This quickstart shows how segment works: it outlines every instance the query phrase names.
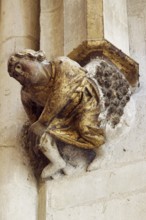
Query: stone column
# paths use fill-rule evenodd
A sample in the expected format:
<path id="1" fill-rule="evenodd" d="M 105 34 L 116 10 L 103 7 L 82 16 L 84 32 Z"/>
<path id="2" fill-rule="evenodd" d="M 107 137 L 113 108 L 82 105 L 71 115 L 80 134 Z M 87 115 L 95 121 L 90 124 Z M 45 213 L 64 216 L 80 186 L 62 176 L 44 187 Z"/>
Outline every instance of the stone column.
<path id="1" fill-rule="evenodd" d="M 104 33 L 103 16 L 103 0 L 87 0 L 87 40 L 102 40 L 104 37 Z"/>
<path id="2" fill-rule="evenodd" d="M 67 55 L 72 49 L 76 47 L 85 40 L 86 40 L 86 1 L 82 0 L 78 0 L 74 1 L 67 0 L 61 1 L 63 0 L 41 0 L 41 14 L 40 21 L 41 27 L 40 48 L 45 51 L 48 59 L 51 59 L 57 56 L 63 55 Z"/>
<path id="3" fill-rule="evenodd" d="M 19 0 L 14 1 L 12 0 L 7 1 L 1 0 L 0 3 L 0 44 L 0 72 L 1 76 L 0 81 L 0 149 L 0 219 L 7 220 L 13 219 L 16 220 L 25 220 L 27 219 L 36 220 L 37 212 L 37 188 L 36 181 L 33 175 L 27 159 L 22 149 L 20 139 L 20 134 L 23 124 L 26 120 L 26 116 L 22 107 L 20 96 L 20 88 L 19 84 L 9 77 L 7 71 L 7 61 L 10 54 L 18 50 L 26 48 L 39 49 L 39 1 Z"/>
<path id="4" fill-rule="evenodd" d="M 127 10 L 127 4 L 126 0 L 118 0 L 120 1 L 112 0 L 87 0 L 87 40 L 100 40 L 100 41 L 104 39 L 108 41 L 128 55 L 129 53 L 129 41 L 128 31 Z"/>
<path id="5" fill-rule="evenodd" d="M 84 0 L 75 0 L 77 1 L 64 0 L 64 54 L 66 55 L 69 53 L 80 44 L 84 41 L 86 40 L 87 36 L 86 19 L 87 21 L 86 1 Z"/>
<path id="6" fill-rule="evenodd" d="M 44 52 L 45 50 L 48 59 L 51 59 L 55 57 L 60 55 L 60 56 L 64 54 L 64 30 L 63 11 L 63 0 L 41 0 L 41 7 L 40 24 L 41 28 L 40 39 L 40 47 Z"/>

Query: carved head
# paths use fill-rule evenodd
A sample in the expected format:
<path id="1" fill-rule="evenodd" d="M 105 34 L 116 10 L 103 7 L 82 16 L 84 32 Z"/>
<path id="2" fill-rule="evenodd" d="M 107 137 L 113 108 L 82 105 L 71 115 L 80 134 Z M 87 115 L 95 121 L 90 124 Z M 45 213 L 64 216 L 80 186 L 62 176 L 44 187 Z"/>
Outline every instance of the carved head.
<path id="1" fill-rule="evenodd" d="M 14 54 L 9 58 L 8 63 L 8 71 L 10 76 L 14 78 L 18 81 L 23 85 L 32 84 L 34 84 L 41 80 L 42 75 L 44 71 L 43 72 L 44 60 L 47 63 L 45 54 L 41 51 L 36 51 L 28 49 L 26 49 L 22 51 Z"/>

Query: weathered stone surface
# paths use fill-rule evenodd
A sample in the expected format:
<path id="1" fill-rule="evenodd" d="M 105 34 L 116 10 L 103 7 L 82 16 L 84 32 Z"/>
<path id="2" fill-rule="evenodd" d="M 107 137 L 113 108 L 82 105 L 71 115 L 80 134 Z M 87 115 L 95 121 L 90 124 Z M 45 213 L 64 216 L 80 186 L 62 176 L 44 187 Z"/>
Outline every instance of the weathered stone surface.
<path id="1" fill-rule="evenodd" d="M 102 220 L 108 219 L 123 220 L 130 220 L 145 219 L 146 213 L 145 205 L 146 197 L 146 188 L 145 184 L 146 180 L 145 171 L 146 167 L 145 160 L 146 156 L 145 143 L 145 139 L 142 132 L 145 130 L 145 90 L 145 72 L 146 68 L 145 59 L 145 45 L 144 32 L 145 26 L 144 1 L 136 1 L 128 0 L 129 10 L 130 44 L 131 53 L 133 58 L 140 62 L 140 73 L 142 77 L 140 79 L 142 86 L 133 97 L 136 108 L 133 112 L 135 111 L 135 119 L 127 132 L 120 136 L 118 136 L 114 143 L 113 142 L 107 145 L 103 152 L 100 169 L 98 171 L 84 175 L 77 176 L 73 178 L 67 178 L 63 180 L 57 180 L 48 185 L 43 185 L 45 191 L 47 189 L 48 201 L 46 205 L 48 211 L 47 214 L 47 219 L 54 218 L 55 220 L 66 219 L 72 220 L 76 219 L 95 220 L 99 219 Z M 126 32 L 118 36 L 114 35 L 110 35 L 115 41 L 122 50 L 128 53 L 127 46 L 127 25 L 126 23 L 122 24 L 122 20 L 126 21 L 127 17 L 116 19 L 116 22 L 121 23 L 118 34 L 122 30 Z M 123 11 L 121 1 L 117 2 L 117 9 L 114 2 L 108 1 L 114 9 L 110 14 L 118 12 L 120 16 L 125 14 L 125 2 Z M 80 48 L 75 55 L 74 52 L 71 56 L 76 58 L 81 61 L 85 59 L 83 54 L 81 51 L 86 51 L 86 42 L 83 47 L 84 49 Z M 137 64 L 135 66 L 132 70 L 130 62 L 128 66 L 125 65 L 125 70 L 136 73 L 136 79 L 138 79 Z M 120 61 L 124 66 L 125 59 L 122 55 Z M 139 39 L 137 36 L 137 31 L 139 34 Z M 125 37 L 121 39 L 119 38 L 125 35 Z M 130 79 L 133 80 L 132 73 Z M 136 12 L 138 8 L 140 12 Z M 118 28 L 118 24 L 114 29 Z M 126 39 L 124 43 L 122 39 Z M 119 56 L 114 54 L 117 58 Z M 108 9 L 108 4 L 106 6 Z M 110 55 L 112 57 L 111 52 Z"/>
<path id="2" fill-rule="evenodd" d="M 118 0 L 120 1 L 112 0 L 91 0 L 87 1 L 87 40 L 106 40 L 113 44 L 118 48 L 128 55 L 129 55 L 129 39 L 128 32 L 127 11 L 127 4 L 126 0 Z"/>
<path id="3" fill-rule="evenodd" d="M 128 195 L 125 199 L 125 197 L 111 200 L 109 201 L 101 201 L 94 203 L 90 203 L 90 205 L 83 204 L 83 205 L 75 207 L 73 207 L 61 210 L 55 210 L 53 214 L 53 212 L 48 213 L 47 220 L 48 220 L 52 217 L 56 220 L 65 219 L 72 220 L 76 219 L 80 220 L 84 219 L 85 220 L 98 220 L 96 219 L 105 220 L 109 219 L 116 220 L 137 220 L 139 219 L 144 220 L 146 215 L 145 205 L 146 197 L 146 193 L 140 192 L 136 193 L 132 195 Z"/>
<path id="4" fill-rule="evenodd" d="M 103 19 L 104 21 L 103 14 L 103 0 L 87 0 L 87 39 L 90 40 L 102 40 L 104 37 L 104 30 Z"/>
<path id="5" fill-rule="evenodd" d="M 69 0 L 64 0 L 64 55 L 66 55 L 76 47 L 83 41 L 86 40 L 86 31 L 87 33 L 86 26 L 86 5 L 86 1 L 82 0 L 71 1 Z"/>
<path id="6" fill-rule="evenodd" d="M 21 148 L 17 148 L 19 147 L 14 145 L 10 146 L 4 146 L 0 146 L 0 199 L 0 219 L 4 220 L 8 220 L 12 219 L 17 220 L 23 219 L 21 220 L 26 220 L 29 215 L 29 219 L 36 220 L 37 218 L 37 189 L 36 191 L 37 186 L 32 172 L 29 166 L 28 161 L 24 153 Z"/>
<path id="7" fill-rule="evenodd" d="M 146 210 L 145 205 L 146 201 L 145 176 L 145 161 L 146 157 L 145 128 L 146 121 L 145 113 L 146 99 L 145 95 L 146 81 L 146 73 L 145 30 L 146 4 L 145 0 L 127 0 L 128 4 L 130 47 L 130 54 L 136 61 L 140 63 L 140 80 L 141 86 L 133 98 L 136 104 L 136 119 L 126 134 L 117 138 L 116 142 L 107 146 L 102 157 L 100 170 L 81 176 L 54 182 L 47 186 L 43 183 L 40 194 L 40 205 L 42 209 L 39 213 L 39 219 L 70 220 L 98 220 L 96 219 L 105 220 L 145 220 L 146 216 Z M 11 145 L 16 146 L 18 143 L 18 134 L 25 118 L 24 114 L 18 112 L 22 111 L 20 100 L 17 96 L 20 89 L 14 81 L 8 78 L 6 71 L 6 61 L 11 52 L 25 47 L 29 48 L 38 49 L 38 39 L 37 35 L 39 26 L 34 15 L 36 10 L 36 1 L 1 1 L 1 8 L 4 19 L 1 23 L 2 30 L 7 30 L 4 34 L 1 32 L 1 73 L 0 87 L 1 93 L 0 99 L 3 104 L 0 109 L 1 113 L 0 125 L 1 133 L 1 162 L 0 171 L 2 174 L 0 191 L 1 205 L 0 214 L 1 219 L 7 220 L 12 219 L 18 220 L 23 219 L 37 219 L 36 214 L 36 194 L 35 181 L 32 179 L 27 180 L 27 175 L 30 175 L 29 168 L 21 163 L 24 161 L 18 153 L 17 147 L 9 151 Z M 126 53 L 128 53 L 126 16 L 125 5 L 126 1 L 109 0 L 105 0 L 103 7 L 108 13 L 104 23 L 108 29 L 104 30 L 107 37 L 106 39 L 110 41 Z M 61 30 L 55 29 L 53 32 L 54 39 L 61 39 L 53 42 L 53 38 L 48 44 L 48 30 L 50 24 L 44 14 L 44 18 L 43 23 L 46 37 L 41 49 L 46 49 L 47 57 L 62 54 L 63 48 L 62 33 L 63 25 L 59 20 L 58 15 L 56 20 L 61 24 Z M 76 36 L 77 41 L 73 39 L 65 50 L 67 54 L 71 48 L 79 46 L 75 44 L 81 40 L 80 36 Z M 75 18 L 79 11 L 73 10 Z M 62 22 L 62 12 L 58 11 L 61 20 Z M 133 71 L 129 64 L 125 69 L 129 69 Z M 29 33 L 29 38 L 25 32 L 26 29 Z M 30 21 L 34 17 L 33 26 Z M 48 1 L 47 7 L 52 4 Z M 22 17 L 17 15 L 22 12 Z M 54 4 L 59 1 L 51 1 Z M 46 21 L 49 25 L 45 26 Z M 49 44 L 53 43 L 52 48 Z M 119 15 L 120 19 L 115 16 Z M 22 35 L 18 36 L 21 31 Z M 55 27 L 59 26 L 55 23 Z M 27 28 L 31 26 L 31 30 Z M 124 6 L 124 11 L 121 7 Z"/>
<path id="8" fill-rule="evenodd" d="M 41 29 L 40 36 L 40 48 L 45 51 L 48 59 L 51 59 L 57 56 L 65 54 L 64 53 L 64 30 L 63 11 L 63 0 L 41 0 L 40 3 L 41 10 L 40 19 L 40 31 Z"/>
<path id="9" fill-rule="evenodd" d="M 32 48 L 37 49 L 39 45 L 39 28 L 38 24 L 39 8 L 37 2 L 30 3 L 29 0 L 25 1 L 19 1 L 19 0 L 15 2 L 11 1 L 1 1 L 1 14 L 2 18 L 0 22 L 0 33 L 1 31 L 0 40 L 0 66 L 1 74 L 0 87 L 1 95 L 0 99 L 2 104 L 0 107 L 1 114 L 0 121 L 0 134 L 1 132 L 0 142 L 3 146 L 3 143 L 10 145 L 12 144 L 17 145 L 13 142 L 16 142 L 18 138 L 17 136 L 25 119 L 25 114 L 23 114 L 22 106 L 19 95 L 20 90 L 20 86 L 15 83 L 12 79 L 8 77 L 7 70 L 7 60 L 11 53 L 17 50 L 28 47 Z M 33 8 L 33 15 L 32 17 L 31 8 Z"/>
<path id="10" fill-rule="evenodd" d="M 118 48 L 128 55 L 129 55 L 129 38 L 128 29 L 127 10 L 127 0 L 103 0 L 103 18 L 104 34 L 104 38 L 113 44 Z"/>
<path id="11" fill-rule="evenodd" d="M 146 165 L 145 161 L 140 161 L 142 162 L 135 163 L 118 168 L 105 170 L 100 170 L 89 174 L 74 178 L 70 179 L 67 178 L 63 180 L 50 182 L 46 184 L 48 200 L 47 205 L 47 214 L 48 220 L 51 215 L 56 220 L 58 215 L 61 214 L 60 218 L 65 219 L 75 219 L 76 215 L 77 215 L 76 211 L 80 213 L 79 219 L 86 219 L 86 208 L 89 210 L 88 217 L 90 220 L 95 219 L 92 217 L 96 217 L 95 220 L 100 214 L 101 209 L 103 212 L 103 219 L 106 219 L 107 215 L 108 215 L 116 219 L 117 215 L 115 216 L 112 211 L 117 204 L 122 212 L 127 207 L 124 205 L 125 201 L 128 201 L 130 206 L 135 204 L 133 197 L 135 197 L 135 202 L 138 198 L 138 200 L 142 200 L 145 198 L 144 193 L 142 197 L 141 194 L 146 192 L 146 185 L 145 187 L 146 176 L 145 171 Z M 126 220 L 127 214 L 120 212 L 120 216 L 117 217 L 121 220 L 121 216 L 125 217 L 124 219 Z M 98 211 L 97 210 L 93 216 L 93 207 L 97 207 Z M 136 217 L 141 209 L 139 206 L 139 211 L 136 209 L 135 211 Z M 129 216 L 132 217 L 133 215 L 132 210 L 129 210 Z M 105 212 L 102 210 L 106 207 Z M 131 205 L 131 201 L 133 201 Z M 51 198 L 51 200 L 48 199 Z M 132 220 L 132 218 L 129 219 Z"/>
<path id="12" fill-rule="evenodd" d="M 21 49 L 25 47 L 34 48 L 38 48 L 39 46 L 39 24 L 38 26 L 39 9 L 38 0 L 34 2 L 30 2 L 29 0 L 24 1 L 24 0 L 18 1 L 20 0 L 12 1 L 6 1 L 2 0 L 1 3 L 1 16 L 0 27 L 1 31 L 0 40 L 0 45 L 1 55 L 0 59 L 1 63 L 5 61 L 6 62 L 10 54 L 11 53 L 15 50 Z M 33 8 L 33 13 L 32 15 L 32 10 L 29 10 Z M 3 53 L 1 52 L 4 51 Z"/>
<path id="13" fill-rule="evenodd" d="M 132 87 L 136 87 L 138 83 L 139 77 L 139 68 L 138 63 L 137 63 L 124 53 L 109 42 L 105 40 L 99 41 L 93 40 L 95 41 L 86 41 L 84 42 L 71 52 L 68 56 L 72 59 L 78 62 L 83 66 L 88 63 L 90 59 L 94 58 L 97 56 L 102 56 L 106 58 L 115 64 L 115 66 L 117 66 L 125 76 L 127 80 L 128 80 Z"/>
<path id="14" fill-rule="evenodd" d="M 39 14 L 39 7 L 38 0 L 31 2 L 27 0 L 6 1 L 2 0 L 0 3 L 0 18 L 1 16 L 0 25 L 0 76 L 1 74 L 0 83 L 0 154 L 0 219 L 7 220 L 13 219 L 16 220 L 25 220 L 28 218 L 36 220 L 37 216 L 37 187 L 36 182 L 24 152 L 22 150 L 20 140 L 20 134 L 22 126 L 26 118 L 22 106 L 19 94 L 20 92 L 20 87 L 8 76 L 7 69 L 7 60 L 11 53 L 12 53 L 16 50 L 28 47 L 31 48 L 38 49 L 39 43 L 39 24 L 38 20 Z"/>
<path id="15" fill-rule="evenodd" d="M 144 101 L 143 95 L 145 95 L 146 81 L 146 73 L 145 75 L 146 69 L 146 61 L 145 63 L 146 55 L 146 49 L 145 51 L 146 45 L 146 34 L 145 36 L 146 29 L 145 31 L 146 23 L 145 19 L 146 15 L 146 2 L 142 0 L 138 1 L 139 0 L 128 0 L 128 4 L 129 24 L 129 35 L 131 40 L 130 41 L 130 47 L 131 57 L 137 61 L 140 65 L 139 64 L 140 70 L 140 84 L 141 86 L 138 94 L 141 101 L 143 100 Z"/>

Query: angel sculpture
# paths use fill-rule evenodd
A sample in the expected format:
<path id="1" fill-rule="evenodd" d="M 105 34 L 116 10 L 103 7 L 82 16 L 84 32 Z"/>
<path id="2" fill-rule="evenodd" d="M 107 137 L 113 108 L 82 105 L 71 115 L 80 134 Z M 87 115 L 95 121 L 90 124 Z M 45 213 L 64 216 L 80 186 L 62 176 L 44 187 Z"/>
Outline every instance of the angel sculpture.
<path id="1" fill-rule="evenodd" d="M 88 71 L 88 65 L 83 68 L 76 62 L 66 57 L 58 57 L 48 62 L 43 52 L 26 49 L 14 54 L 9 58 L 8 65 L 8 69 L 9 75 L 17 80 L 22 85 L 21 94 L 21 99 L 25 110 L 31 122 L 29 133 L 31 141 L 48 159 L 50 162 L 43 170 L 41 176 L 44 180 L 52 176 L 60 170 L 64 170 L 66 166 L 66 163 L 61 156 L 56 145 L 56 139 L 79 148 L 92 149 L 96 152 L 99 147 L 105 143 L 105 122 L 110 123 L 112 127 L 115 127 L 119 122 L 124 110 L 126 104 L 130 98 L 130 91 L 128 82 L 119 70 L 105 61 L 99 59 L 94 66 L 93 71 Z M 91 169 L 93 163 L 98 160 L 98 156 L 96 156 L 94 161 L 89 166 L 87 170 Z"/>

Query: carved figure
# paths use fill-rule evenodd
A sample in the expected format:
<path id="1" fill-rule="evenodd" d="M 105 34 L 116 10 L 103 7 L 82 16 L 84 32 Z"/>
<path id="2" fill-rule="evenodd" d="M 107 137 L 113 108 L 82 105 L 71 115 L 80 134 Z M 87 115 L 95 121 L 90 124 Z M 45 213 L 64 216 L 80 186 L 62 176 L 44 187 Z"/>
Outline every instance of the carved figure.
<path id="1" fill-rule="evenodd" d="M 110 69 L 110 66 L 103 62 L 95 68 L 96 70 L 92 78 L 91 75 L 86 69 L 81 67 L 78 63 L 66 57 L 59 57 L 49 62 L 42 51 L 35 51 L 26 49 L 11 56 L 8 62 L 8 69 L 9 75 L 17 80 L 22 85 L 21 96 L 22 102 L 26 112 L 32 124 L 29 130 L 29 132 L 31 143 L 35 148 L 38 147 L 44 155 L 48 158 L 51 163 L 44 168 L 41 176 L 44 180 L 53 175 L 59 170 L 63 169 L 65 173 L 66 163 L 60 155 L 57 148 L 55 140 L 58 139 L 66 143 L 72 144 L 77 147 L 96 150 L 99 146 L 104 145 L 105 139 L 105 135 L 103 115 L 106 120 L 110 122 L 112 126 L 116 126 L 118 124 L 124 108 L 130 97 L 129 89 L 129 85 L 120 72 L 114 69 Z"/>

